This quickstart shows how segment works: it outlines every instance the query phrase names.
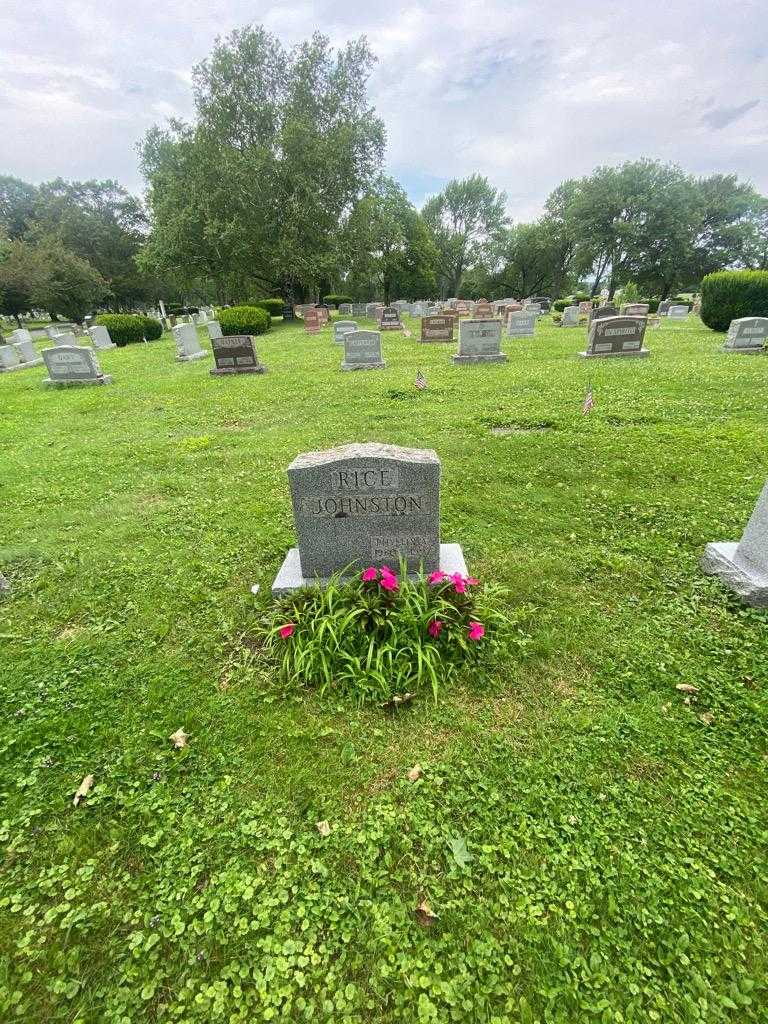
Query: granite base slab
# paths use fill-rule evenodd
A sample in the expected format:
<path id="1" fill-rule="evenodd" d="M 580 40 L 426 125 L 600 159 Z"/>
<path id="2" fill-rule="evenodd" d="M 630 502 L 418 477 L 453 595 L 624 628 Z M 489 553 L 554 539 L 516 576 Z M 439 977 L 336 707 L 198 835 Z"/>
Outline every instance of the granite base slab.
<path id="1" fill-rule="evenodd" d="M 44 359 L 42 357 L 29 361 L 12 366 L 0 366 L 0 373 L 5 372 L 13 372 L 13 371 L 26 369 L 38 366 L 44 364 Z"/>
<path id="2" fill-rule="evenodd" d="M 325 587 L 329 579 L 307 578 L 302 577 L 299 548 L 291 548 L 288 553 L 272 585 L 272 593 L 274 597 L 281 597 L 299 589 L 317 586 Z M 440 544 L 439 568 L 448 575 L 455 573 L 460 573 L 464 576 L 468 575 L 467 568 L 462 549 L 459 544 Z M 409 574 L 410 578 L 417 578 L 415 574 Z"/>
<path id="3" fill-rule="evenodd" d="M 191 355 L 181 356 L 177 356 L 176 359 L 177 362 L 184 362 L 197 360 L 203 358 L 209 357 L 212 354 L 207 351 L 203 350 L 199 352 Z"/>
<path id="4" fill-rule="evenodd" d="M 500 354 L 481 356 L 483 355 L 468 356 L 470 355 L 455 355 L 451 358 L 454 364 L 496 364 L 508 362 L 508 356 L 504 353 L 498 353 Z"/>
<path id="5" fill-rule="evenodd" d="M 637 351 L 600 353 L 586 352 L 580 352 L 579 356 L 583 358 L 642 358 L 650 356 L 650 350 L 646 349 L 642 349 Z"/>
<path id="6" fill-rule="evenodd" d="M 349 363 L 345 361 L 342 361 L 340 368 L 345 371 L 381 369 L 386 368 L 386 362 L 366 363 Z"/>
<path id="7" fill-rule="evenodd" d="M 701 568 L 708 575 L 717 576 L 728 588 L 734 592 L 747 604 L 753 607 L 768 607 L 768 575 L 761 573 L 757 567 L 750 566 L 740 560 L 736 560 L 737 542 L 719 542 L 708 544 L 700 561 Z"/>
<path id="8" fill-rule="evenodd" d="M 50 378 L 45 378 L 42 383 L 48 387 L 78 387 L 110 384 L 113 380 L 112 375 L 104 375 L 100 377 L 82 380 L 54 380 Z"/>
<path id="9" fill-rule="evenodd" d="M 768 349 L 748 348 L 731 348 L 724 346 L 721 351 L 731 354 L 747 354 L 764 355 L 768 354 Z"/>
<path id="10" fill-rule="evenodd" d="M 267 372 L 266 366 L 261 365 L 253 367 L 249 367 L 237 369 L 221 368 L 214 368 L 209 371 L 210 375 L 219 376 L 234 376 L 248 374 L 263 374 Z"/>

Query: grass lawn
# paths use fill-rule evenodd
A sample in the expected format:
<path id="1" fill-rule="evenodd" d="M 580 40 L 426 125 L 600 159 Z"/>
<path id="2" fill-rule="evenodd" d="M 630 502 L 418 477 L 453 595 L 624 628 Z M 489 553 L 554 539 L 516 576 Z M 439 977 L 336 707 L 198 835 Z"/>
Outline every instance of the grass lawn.
<path id="1" fill-rule="evenodd" d="M 110 387 L 45 391 L 45 367 L 0 376 L 0 568 L 13 584 L 13 597 L 0 605 L 0 1020 L 76 1024 L 149 1021 L 510 1022 L 768 1021 L 767 613 L 744 608 L 696 566 L 705 542 L 739 538 L 767 475 L 768 360 L 721 353 L 722 339 L 693 318 L 648 332 L 649 360 L 578 360 L 586 332 L 541 322 L 535 339 L 505 340 L 508 365 L 453 367 L 450 346 L 384 335 L 385 371 L 342 374 L 329 330 L 313 337 L 280 322 L 256 343 L 268 375 L 213 379 L 210 359 L 178 365 L 171 338 L 98 354 Z M 298 452 L 365 440 L 436 449 L 442 461 L 442 539 L 462 543 L 471 573 L 507 586 L 510 606 L 526 606 L 524 631 L 491 672 L 468 675 L 433 703 L 426 697 L 397 716 L 282 686 L 268 657 L 252 640 L 255 581 L 267 589 L 294 535 L 285 468 Z M 91 797 L 75 809 L 72 795 L 87 772 L 96 776 Z M 426 928 L 413 913 L 423 897 L 439 917 Z M 587 382 L 594 384 L 595 410 L 580 415 Z M 176 751 L 167 737 L 181 726 L 192 738 Z M 458 864 L 450 840 L 464 841 L 472 860 Z M 422 394 L 412 384 L 419 367 L 430 385 Z M 405 774 L 418 761 L 424 777 L 412 784 Z M 700 688 L 691 698 L 675 688 L 682 682 Z"/>

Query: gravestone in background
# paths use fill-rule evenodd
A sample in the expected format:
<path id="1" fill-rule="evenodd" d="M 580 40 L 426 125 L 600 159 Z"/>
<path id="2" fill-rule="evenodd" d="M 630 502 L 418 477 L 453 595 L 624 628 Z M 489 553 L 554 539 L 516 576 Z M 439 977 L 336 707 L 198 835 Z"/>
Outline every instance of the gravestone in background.
<path id="1" fill-rule="evenodd" d="M 670 319 L 679 320 L 683 320 L 687 318 L 689 311 L 689 307 L 686 305 L 671 305 L 667 314 Z"/>
<path id="2" fill-rule="evenodd" d="M 15 350 L 18 357 L 19 368 L 32 367 L 43 364 L 43 358 L 38 353 L 35 347 L 30 332 L 22 328 L 13 331 L 10 335 L 10 342 Z"/>
<path id="3" fill-rule="evenodd" d="M 420 342 L 452 342 L 454 335 L 454 318 L 449 315 L 430 315 L 422 317 L 421 322 L 421 327 Z"/>
<path id="4" fill-rule="evenodd" d="M 338 305 L 338 311 L 339 315 L 344 316 L 350 316 L 352 313 L 352 307 L 350 303 L 343 303 Z"/>
<path id="5" fill-rule="evenodd" d="M 542 316 L 542 310 L 540 304 L 528 301 L 522 305 L 522 312 L 534 313 L 538 316 Z"/>
<path id="6" fill-rule="evenodd" d="M 537 317 L 535 313 L 528 313 L 520 311 L 516 312 L 512 311 L 507 314 L 506 336 L 511 337 L 525 337 L 534 336 Z"/>
<path id="7" fill-rule="evenodd" d="M 459 321 L 459 352 L 452 357 L 455 364 L 485 363 L 502 363 L 507 361 L 507 355 L 500 350 L 501 340 L 501 320 L 481 320 L 472 319 Z"/>
<path id="8" fill-rule="evenodd" d="M 357 331 L 359 328 L 357 323 L 352 320 L 340 320 L 333 323 L 333 338 L 335 343 L 342 345 L 344 334 L 353 331 Z"/>
<path id="9" fill-rule="evenodd" d="M 7 372 L 23 368 L 17 349 L 14 345 L 6 344 L 0 345 L 0 372 Z"/>
<path id="10" fill-rule="evenodd" d="M 610 318 L 593 320 L 589 330 L 587 351 L 579 354 L 584 358 L 605 357 L 646 357 L 651 353 L 642 347 L 646 326 L 646 318 L 617 316 Z"/>
<path id="11" fill-rule="evenodd" d="M 383 359 L 381 348 L 381 333 L 376 331 L 356 330 L 343 333 L 344 354 L 341 369 L 346 371 L 384 368 L 386 364 Z"/>
<path id="12" fill-rule="evenodd" d="M 542 312 L 549 312 L 552 305 L 552 298 L 545 296 L 531 296 L 528 301 L 533 304 L 538 304 Z"/>
<path id="13" fill-rule="evenodd" d="M 293 307 L 288 303 L 284 303 L 282 309 L 281 315 L 284 322 L 291 322 L 295 320 L 295 315 Z"/>
<path id="14" fill-rule="evenodd" d="M 740 542 L 720 542 L 707 544 L 701 562 L 703 572 L 716 576 L 746 603 L 754 607 L 768 607 L 768 483 L 766 483 L 759 497 L 757 504 L 747 525 Z"/>
<path id="15" fill-rule="evenodd" d="M 210 375 L 259 374 L 266 372 L 266 368 L 258 361 L 253 339 L 250 335 L 230 335 L 211 339 L 213 353 L 216 365 L 210 371 Z"/>
<path id="16" fill-rule="evenodd" d="M 67 333 L 56 334 L 52 340 L 55 346 L 66 346 L 73 347 L 77 345 L 76 336 L 71 332 Z"/>
<path id="17" fill-rule="evenodd" d="M 493 309 L 490 303 L 484 300 L 478 300 L 474 307 L 473 316 L 476 319 L 486 319 L 491 318 L 495 315 Z"/>
<path id="18" fill-rule="evenodd" d="M 564 307 L 562 315 L 561 326 L 564 327 L 579 327 L 579 306 L 574 305 Z"/>
<path id="19" fill-rule="evenodd" d="M 118 347 L 112 341 L 108 331 L 106 327 L 100 325 L 96 325 L 88 328 L 88 333 L 95 348 L 99 350 L 106 350 Z"/>
<path id="20" fill-rule="evenodd" d="M 650 308 L 648 303 L 628 303 L 622 305 L 621 308 L 620 315 L 635 316 L 647 316 Z"/>
<path id="21" fill-rule="evenodd" d="M 44 349 L 42 355 L 50 376 L 42 381 L 45 386 L 98 385 L 112 383 L 112 376 L 103 374 L 95 352 L 92 348 L 83 346 L 58 347 Z"/>
<path id="22" fill-rule="evenodd" d="M 657 311 L 657 315 L 664 316 L 668 315 L 669 310 L 672 304 L 672 300 L 662 300 L 659 304 Z"/>
<path id="23" fill-rule="evenodd" d="M 72 324 L 68 323 L 61 323 L 59 324 L 51 324 L 45 328 L 45 332 L 50 340 L 54 341 L 57 336 L 64 333 L 69 334 L 73 334 L 72 328 Z"/>
<path id="24" fill-rule="evenodd" d="M 304 316 L 305 332 L 315 334 L 319 333 L 323 324 L 320 311 L 314 307 L 310 307 L 304 311 Z"/>
<path id="25" fill-rule="evenodd" d="M 590 314 L 590 324 L 595 320 L 619 316 L 619 312 L 614 305 L 608 304 L 597 308 L 593 308 Z"/>
<path id="26" fill-rule="evenodd" d="M 401 558 L 406 561 L 409 572 L 441 570 L 446 573 L 468 574 L 460 545 L 440 543 L 440 461 L 434 451 L 402 448 L 369 442 L 299 455 L 288 468 L 288 474 L 298 546 L 290 550 L 272 586 L 274 596 L 326 581 L 334 573 L 347 569 L 356 574 L 366 567 L 387 565 L 397 573 Z"/>
<path id="27" fill-rule="evenodd" d="M 219 322 L 215 320 L 209 320 L 206 324 L 206 326 L 210 340 L 223 337 L 223 333 Z"/>
<path id="28" fill-rule="evenodd" d="M 351 313 L 352 317 L 363 317 L 367 316 L 367 307 L 365 303 L 353 303 L 351 307 Z"/>
<path id="29" fill-rule="evenodd" d="M 578 305 L 579 313 L 581 316 L 585 316 L 589 317 L 592 311 L 593 307 L 591 301 L 584 300 L 579 302 Z"/>
<path id="30" fill-rule="evenodd" d="M 731 321 L 724 346 L 724 351 L 746 354 L 759 354 L 766 352 L 765 346 L 768 335 L 768 318 L 762 317 L 746 317 L 737 319 Z"/>
<path id="31" fill-rule="evenodd" d="M 513 312 L 522 312 L 524 306 L 520 303 L 515 301 L 507 303 L 506 308 L 506 314 L 508 315 Z"/>
<path id="32" fill-rule="evenodd" d="M 208 356 L 209 352 L 201 348 L 196 328 L 189 324 L 177 324 L 173 329 L 173 334 L 176 345 L 177 355 L 176 360 L 182 362 L 197 360 Z"/>
<path id="33" fill-rule="evenodd" d="M 393 306 L 381 308 L 379 319 L 379 326 L 381 331 L 396 330 L 402 330 L 402 325 L 399 310 Z"/>

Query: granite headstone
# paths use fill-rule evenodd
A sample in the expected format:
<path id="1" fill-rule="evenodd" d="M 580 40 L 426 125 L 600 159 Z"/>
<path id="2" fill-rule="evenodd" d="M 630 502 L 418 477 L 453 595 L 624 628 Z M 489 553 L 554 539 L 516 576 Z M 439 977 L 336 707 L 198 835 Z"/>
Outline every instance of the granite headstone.
<path id="1" fill-rule="evenodd" d="M 250 335 L 230 335 L 211 339 L 211 343 L 216 366 L 210 370 L 210 374 L 217 376 L 240 374 L 262 374 L 267 370 L 258 360 L 253 339 Z"/>
<path id="2" fill-rule="evenodd" d="M 579 355 L 586 358 L 615 357 L 647 357 L 650 351 L 642 348 L 646 325 L 646 318 L 617 316 L 615 317 L 593 320 L 589 330 L 587 350 Z"/>
<path id="3" fill-rule="evenodd" d="M 453 362 L 457 364 L 486 363 L 502 363 L 507 361 L 507 355 L 501 351 L 501 330 L 502 326 L 500 320 L 485 320 L 469 319 L 459 321 L 459 349 L 457 354 L 453 356 Z"/>
<path id="4" fill-rule="evenodd" d="M 768 317 L 745 317 L 731 321 L 724 346 L 724 351 L 746 354 L 760 354 L 766 352 L 765 344 L 768 337 Z"/>
<path id="5" fill-rule="evenodd" d="M 707 545 L 700 563 L 704 572 L 718 577 L 748 605 L 756 607 L 768 607 L 768 483 L 766 483 L 759 497 L 757 504 L 747 525 L 740 542 L 716 542 Z"/>
<path id="6" fill-rule="evenodd" d="M 84 346 L 59 346 L 42 350 L 42 355 L 50 376 L 43 381 L 46 386 L 99 385 L 111 383 L 113 377 L 103 374 L 95 352 L 92 348 Z"/>
<path id="7" fill-rule="evenodd" d="M 421 317 L 421 327 L 420 342 L 452 342 L 454 337 L 454 317 L 449 315 L 438 314 Z"/>
<path id="8" fill-rule="evenodd" d="M 345 332 L 342 337 L 344 348 L 344 357 L 340 368 L 345 371 L 371 369 L 380 369 L 385 367 L 381 349 L 381 335 L 379 331 L 359 330 Z"/>

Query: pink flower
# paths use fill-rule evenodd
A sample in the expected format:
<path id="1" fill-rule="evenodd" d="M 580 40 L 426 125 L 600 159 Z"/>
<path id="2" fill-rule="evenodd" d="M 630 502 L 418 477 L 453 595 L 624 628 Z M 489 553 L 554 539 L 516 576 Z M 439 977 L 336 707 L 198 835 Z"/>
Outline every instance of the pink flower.
<path id="1" fill-rule="evenodd" d="M 461 594 L 465 593 L 466 589 L 466 579 L 459 573 L 453 573 L 450 578 L 454 585 L 455 592 Z"/>
<path id="2" fill-rule="evenodd" d="M 438 570 L 430 574 L 428 581 L 430 585 L 435 585 L 441 582 L 447 578 L 446 573 L 440 570 Z"/>
<path id="3" fill-rule="evenodd" d="M 465 577 L 465 581 L 467 585 L 474 586 L 479 585 L 479 580 L 473 577 Z"/>
<path id="4" fill-rule="evenodd" d="M 293 634 L 295 630 L 294 624 L 288 624 L 281 626 L 279 631 L 282 638 L 286 639 L 290 638 Z"/>
<path id="5" fill-rule="evenodd" d="M 398 582 L 397 577 L 390 573 L 385 573 L 383 568 L 380 582 L 380 586 L 384 589 L 391 592 L 398 589 Z"/>
<path id="6" fill-rule="evenodd" d="M 362 580 L 366 582 L 378 580 L 378 570 L 374 567 L 368 567 L 362 574 Z"/>
<path id="7" fill-rule="evenodd" d="M 394 577 L 397 575 L 387 566 L 385 565 L 381 567 L 381 572 L 382 576 L 387 576 Z"/>
<path id="8" fill-rule="evenodd" d="M 477 641 L 483 638 L 485 634 L 484 626 L 481 623 L 472 621 L 469 625 L 469 639 Z"/>
<path id="9" fill-rule="evenodd" d="M 428 627 L 428 632 L 431 637 L 435 639 L 439 637 L 444 625 L 441 620 L 433 620 Z"/>

